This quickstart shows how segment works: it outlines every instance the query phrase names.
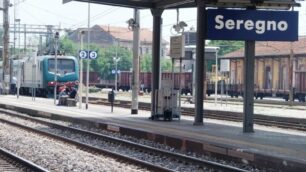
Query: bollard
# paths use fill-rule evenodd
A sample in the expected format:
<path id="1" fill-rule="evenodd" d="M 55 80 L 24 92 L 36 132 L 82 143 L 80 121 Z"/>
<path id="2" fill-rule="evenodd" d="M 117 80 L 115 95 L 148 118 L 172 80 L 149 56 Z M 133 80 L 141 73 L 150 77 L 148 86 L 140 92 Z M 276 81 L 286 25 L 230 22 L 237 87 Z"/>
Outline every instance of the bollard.
<path id="1" fill-rule="evenodd" d="M 112 91 L 109 91 L 108 94 L 108 102 L 112 103 L 111 104 L 111 112 L 113 112 L 113 107 L 115 98 L 113 97 L 115 97 L 113 89 Z"/>

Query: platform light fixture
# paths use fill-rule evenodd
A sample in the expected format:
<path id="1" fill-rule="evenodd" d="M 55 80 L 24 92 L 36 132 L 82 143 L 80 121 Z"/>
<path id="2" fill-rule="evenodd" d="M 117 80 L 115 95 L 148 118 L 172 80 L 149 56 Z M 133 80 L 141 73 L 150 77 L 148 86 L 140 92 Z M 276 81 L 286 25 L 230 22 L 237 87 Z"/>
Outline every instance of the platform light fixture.
<path id="1" fill-rule="evenodd" d="M 182 21 L 179 21 L 179 16 L 180 12 L 179 14 L 179 9 L 177 9 L 177 20 L 175 25 L 173 25 L 170 31 L 174 36 L 176 34 L 174 33 L 173 33 L 172 29 L 178 34 L 183 33 L 185 29 L 185 27 L 186 27 L 188 26 L 186 22 Z"/>
<path id="2" fill-rule="evenodd" d="M 136 28 L 139 28 L 139 24 L 135 21 L 136 20 L 132 18 L 130 19 L 126 22 L 128 24 L 128 28 L 131 32 L 132 31 Z"/>

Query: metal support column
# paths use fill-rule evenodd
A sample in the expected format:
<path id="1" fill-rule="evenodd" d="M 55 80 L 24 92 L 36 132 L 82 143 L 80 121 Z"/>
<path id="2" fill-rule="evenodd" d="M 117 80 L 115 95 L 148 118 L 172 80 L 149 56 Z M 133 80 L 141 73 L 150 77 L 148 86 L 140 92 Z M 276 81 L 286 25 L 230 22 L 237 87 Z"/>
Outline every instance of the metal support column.
<path id="1" fill-rule="evenodd" d="M 57 59 L 58 51 L 59 46 L 58 48 L 59 33 L 57 31 L 55 34 L 55 48 L 54 46 L 55 52 L 55 63 L 54 78 L 54 83 L 55 81 L 54 90 L 54 104 L 56 105 L 57 94 L 57 90 L 58 82 L 57 84 L 58 80 L 57 82 L 58 68 L 58 63 Z"/>
<path id="2" fill-rule="evenodd" d="M 194 125 L 203 125 L 203 106 L 204 90 L 203 92 L 204 86 L 203 82 L 204 83 L 203 79 L 207 77 L 204 76 L 204 70 L 206 70 L 204 62 L 205 60 L 205 52 L 204 54 L 205 46 L 205 41 L 206 25 L 205 27 L 206 22 L 205 17 L 206 17 L 206 13 L 205 4 L 201 0 L 197 0 L 197 29 L 196 56 L 196 88 L 195 113 L 196 113 L 194 121 Z"/>
<path id="3" fill-rule="evenodd" d="M 138 114 L 138 101 L 139 83 L 139 54 L 140 36 L 140 13 L 139 9 L 135 9 L 134 12 L 134 17 L 135 23 L 132 29 L 133 29 L 133 67 L 132 94 L 132 103 L 131 114 Z"/>
<path id="4" fill-rule="evenodd" d="M 2 85 L 4 95 L 9 93 L 10 70 L 9 67 L 9 3 L 10 5 L 9 0 L 4 0 L 3 3 L 3 50 L 2 54 L 3 62 L 3 80 Z"/>
<path id="5" fill-rule="evenodd" d="M 156 102 L 155 91 L 159 89 L 160 71 L 160 55 L 161 35 L 161 31 L 162 17 L 163 9 L 151 9 L 151 12 L 153 16 L 153 34 L 152 53 L 152 82 L 151 101 L 151 115 L 152 119 L 154 119 L 155 111 L 157 104 L 156 106 Z"/>
<path id="6" fill-rule="evenodd" d="M 244 113 L 243 120 L 243 132 L 247 133 L 252 132 L 254 132 L 254 128 L 253 130 L 254 124 L 253 118 L 254 114 L 254 75 L 255 55 L 255 41 L 245 41 L 245 48 L 244 69 L 244 80 L 244 93 L 243 98 L 244 96 L 243 115 Z"/>
<path id="7" fill-rule="evenodd" d="M 13 53 L 11 54 L 15 55 L 16 53 L 16 38 L 17 40 L 16 35 L 16 11 L 17 5 L 16 0 L 14 0 L 14 19 L 13 23 L 14 27 L 13 38 Z"/>
<path id="8" fill-rule="evenodd" d="M 43 40 L 42 35 L 40 35 L 39 40 L 39 55 L 43 55 L 43 49 L 42 40 L 42 38 Z"/>
<path id="9" fill-rule="evenodd" d="M 26 49 L 27 47 L 26 43 L 27 35 L 26 24 L 24 24 L 24 56 L 26 53 Z"/>
<path id="10" fill-rule="evenodd" d="M 83 60 L 81 57 L 79 60 L 80 68 L 80 72 L 79 70 L 80 76 L 79 74 L 80 78 L 79 87 L 78 89 L 79 93 L 79 109 L 82 109 L 83 95 L 82 97 L 83 91 Z M 85 32 L 86 31 L 82 30 L 80 32 L 80 50 L 84 50 L 83 41 L 84 43 L 84 36 Z"/>
<path id="11" fill-rule="evenodd" d="M 19 27 L 21 27 L 21 23 L 19 22 L 21 22 L 19 18 L 18 29 L 18 33 L 19 31 L 18 36 L 18 58 L 20 58 L 21 50 L 21 33 L 20 32 L 21 28 Z"/>
<path id="12" fill-rule="evenodd" d="M 256 62 L 257 73 L 256 71 L 255 73 L 256 83 L 255 81 L 256 85 L 257 93 L 259 90 L 259 78 L 258 74 L 259 70 L 259 59 L 258 59 L 254 61 Z"/>
<path id="13" fill-rule="evenodd" d="M 271 81 L 270 85 L 270 88 L 272 93 L 272 97 L 273 95 L 274 81 L 274 58 L 272 58 L 272 62 L 271 73 L 271 78 L 270 83 Z"/>
<path id="14" fill-rule="evenodd" d="M 293 48 L 293 44 L 291 41 L 290 46 L 290 50 L 289 65 L 289 96 L 290 106 L 294 105 L 293 104 L 294 99 L 293 86 L 293 61 L 294 55 Z"/>

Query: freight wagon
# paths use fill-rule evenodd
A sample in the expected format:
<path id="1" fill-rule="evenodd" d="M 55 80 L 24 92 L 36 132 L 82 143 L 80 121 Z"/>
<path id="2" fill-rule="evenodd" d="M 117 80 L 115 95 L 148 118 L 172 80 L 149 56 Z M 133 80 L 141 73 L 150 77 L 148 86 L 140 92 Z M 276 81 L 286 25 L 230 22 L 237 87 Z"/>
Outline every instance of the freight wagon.
<path id="1" fill-rule="evenodd" d="M 100 73 L 94 72 L 89 72 L 89 85 L 92 86 L 96 86 L 100 84 L 101 80 L 99 74 Z M 83 78 L 82 76 L 83 81 L 83 85 L 86 85 L 87 77 L 87 72 L 83 72 L 82 74 Z"/>
<path id="2" fill-rule="evenodd" d="M 180 89 L 181 87 L 181 92 L 184 94 L 191 93 L 192 89 L 192 73 L 190 72 L 185 72 L 181 73 L 181 76 L 178 72 L 173 74 L 170 72 L 163 72 L 162 75 L 162 79 L 171 79 L 173 75 L 174 79 L 174 89 Z M 122 89 L 123 91 L 127 91 L 131 89 L 132 77 L 132 76 L 131 72 L 127 71 L 122 71 L 119 76 L 118 85 L 118 89 Z M 141 72 L 140 75 L 139 79 L 141 88 L 142 89 L 150 93 L 152 89 L 151 85 L 152 73 L 150 72 Z"/>
<path id="3" fill-rule="evenodd" d="M 291 51 L 291 46 L 289 42 L 256 42 L 255 69 L 254 78 L 255 86 L 254 94 L 255 98 L 263 99 L 265 97 L 280 97 L 288 101 L 289 97 L 290 83 L 292 83 L 294 99 L 298 100 L 301 102 L 305 102 L 306 90 L 306 82 L 305 78 L 306 68 L 306 37 L 300 37 L 299 41 L 293 43 L 292 48 L 292 54 Z M 244 51 L 242 49 L 228 54 L 222 57 L 223 61 L 225 59 L 230 61 L 230 69 L 229 74 L 230 78 L 228 94 L 233 97 L 243 96 L 243 86 L 244 80 L 243 76 L 244 70 Z"/>

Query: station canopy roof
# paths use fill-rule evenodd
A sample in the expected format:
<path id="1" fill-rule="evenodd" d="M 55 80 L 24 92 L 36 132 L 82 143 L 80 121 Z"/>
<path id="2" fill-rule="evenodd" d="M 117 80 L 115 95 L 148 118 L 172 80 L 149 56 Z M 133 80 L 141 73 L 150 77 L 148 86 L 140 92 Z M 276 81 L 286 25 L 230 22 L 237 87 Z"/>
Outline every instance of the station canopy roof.
<path id="1" fill-rule="evenodd" d="M 88 2 L 98 4 L 127 7 L 134 8 L 144 9 L 151 8 L 170 9 L 173 8 L 196 7 L 196 0 L 63 0 L 63 3 L 67 3 L 71 1 Z M 284 9 L 288 9 L 294 6 L 299 6 L 298 0 L 202 0 L 205 1 L 208 7 L 223 7 L 236 8 L 234 7 L 241 8 L 251 7 L 262 8 Z"/>

